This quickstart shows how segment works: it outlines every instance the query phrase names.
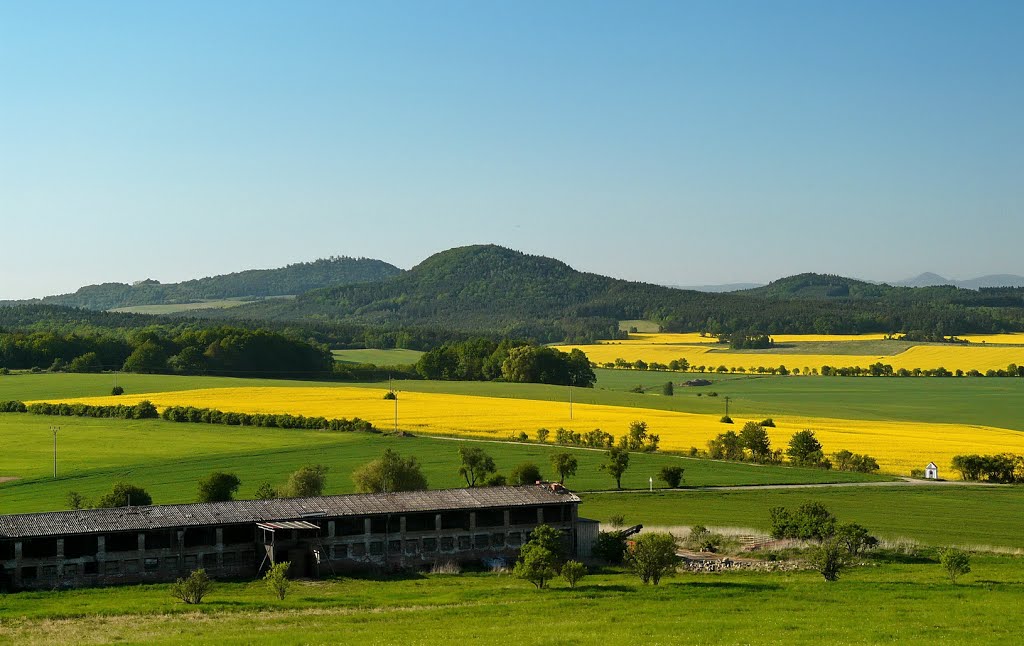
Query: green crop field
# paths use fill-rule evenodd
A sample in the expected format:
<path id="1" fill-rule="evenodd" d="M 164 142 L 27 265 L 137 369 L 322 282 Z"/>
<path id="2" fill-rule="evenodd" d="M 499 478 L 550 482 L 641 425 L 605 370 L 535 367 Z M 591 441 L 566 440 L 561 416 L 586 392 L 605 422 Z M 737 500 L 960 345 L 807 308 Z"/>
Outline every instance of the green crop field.
<path id="1" fill-rule="evenodd" d="M 333 350 L 332 353 L 336 361 L 348 363 L 371 364 L 382 366 L 408 365 L 415 364 L 424 353 L 416 350 L 402 349 L 359 349 L 355 350 Z"/>
<path id="2" fill-rule="evenodd" d="M 157 503 L 195 502 L 197 480 L 216 470 L 235 472 L 243 482 L 238 497 L 251 497 L 262 482 L 280 485 L 301 465 L 321 463 L 330 467 L 326 493 L 349 493 L 354 491 L 350 475 L 355 468 L 379 456 L 387 446 L 404 455 L 413 455 L 422 463 L 432 489 L 466 486 L 458 473 L 460 441 L 427 437 L 399 437 L 371 434 L 175 423 L 161 420 L 127 420 L 40 416 L 28 414 L 0 413 L 0 437 L 4 437 L 4 452 L 0 462 L 0 478 L 18 478 L 0 485 L 0 514 L 65 509 L 65 496 L 73 489 L 94 500 L 120 478 L 145 487 Z M 878 477 L 851 473 L 707 461 L 655 454 L 634 454 L 622 485 L 627 488 L 648 488 L 651 476 L 657 481 L 658 470 L 667 465 L 683 465 L 687 486 L 882 480 Z M 579 461 L 578 474 L 567 482 L 577 490 L 612 489 L 615 481 L 597 468 L 604 458 L 603 452 L 546 445 L 489 442 L 481 445 L 495 459 L 500 473 L 507 475 L 516 464 L 533 461 L 550 478 L 550 455 L 570 449 Z M 58 479 L 52 479 L 53 452 L 51 426 L 58 426 Z"/>
<path id="3" fill-rule="evenodd" d="M 838 582 L 827 583 L 815 572 L 679 574 L 655 586 L 642 586 L 634 576 L 614 570 L 586 576 L 574 590 L 558 579 L 545 591 L 503 573 L 412 574 L 390 579 L 344 578 L 297 582 L 284 602 L 276 600 L 262 583 L 217 583 L 200 606 L 188 606 L 172 598 L 167 585 L 7 594 L 0 609 L 0 641 L 7 643 L 96 643 L 197 644 L 298 643 L 433 644 L 453 640 L 476 644 L 658 644 L 681 643 L 722 644 L 794 644 L 910 642 L 972 644 L 1015 643 L 1020 639 L 1019 613 L 1024 597 L 1024 558 L 974 556 L 971 573 L 951 585 L 937 563 L 928 556 L 900 559 L 894 555 L 846 571 Z"/>
<path id="4" fill-rule="evenodd" d="M 188 303 L 141 305 L 116 308 L 109 311 L 128 313 L 162 315 L 204 309 L 223 309 L 243 305 L 254 301 L 241 299 L 223 299 Z"/>
<path id="5" fill-rule="evenodd" d="M 770 525 L 769 509 L 778 506 L 793 508 L 807 501 L 820 501 L 842 521 L 860 523 L 879 536 L 893 539 L 908 538 L 932 545 L 959 544 L 1024 548 L 1024 516 L 1024 486 L 982 486 L 922 485 L 903 486 L 810 488 L 637 493 L 593 494 L 586 496 L 580 510 L 582 516 L 606 521 L 613 515 L 623 515 L 627 522 L 659 526 L 687 526 L 698 524 L 767 530 Z"/>

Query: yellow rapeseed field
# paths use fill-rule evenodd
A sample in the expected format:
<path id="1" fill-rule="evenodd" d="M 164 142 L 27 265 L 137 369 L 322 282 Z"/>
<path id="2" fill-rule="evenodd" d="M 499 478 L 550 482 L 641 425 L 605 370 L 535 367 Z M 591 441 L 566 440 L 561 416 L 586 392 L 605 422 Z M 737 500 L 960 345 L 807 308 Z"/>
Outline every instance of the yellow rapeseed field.
<path id="1" fill-rule="evenodd" d="M 794 352 L 732 352 L 722 346 L 655 343 L 610 342 L 601 344 L 565 346 L 555 346 L 564 351 L 579 347 L 591 361 L 600 364 L 612 362 L 619 358 L 631 363 L 637 360 L 667 364 L 673 360 L 684 358 L 692 365 L 706 365 L 710 371 L 723 364 L 727 369 L 737 368 L 776 367 L 783 365 L 790 369 L 807 367 L 820 369 L 825 365 L 836 367 L 867 367 L 877 362 L 892 365 L 894 369 L 935 369 L 941 367 L 953 372 L 959 369 L 965 372 L 973 369 L 981 371 L 1005 369 L 1010 364 L 1024 365 L 1024 347 L 973 344 L 969 345 L 928 345 L 914 346 L 896 355 L 806 354 Z"/>
<path id="2" fill-rule="evenodd" d="M 633 420 L 646 420 L 652 432 L 660 435 L 663 449 L 685 450 L 692 446 L 704 448 L 708 440 L 727 429 L 739 430 L 748 419 L 734 417 L 735 426 L 721 425 L 717 416 L 613 406 L 576 404 L 570 421 L 568 404 L 560 402 L 409 392 L 400 392 L 398 401 L 399 427 L 406 431 L 504 439 L 523 430 L 532 436 L 536 429 L 566 427 L 581 433 L 598 428 L 619 437 Z M 957 453 L 1024 453 L 1024 433 L 985 426 L 898 422 L 884 422 L 805 417 L 776 417 L 777 428 L 768 429 L 774 445 L 783 448 L 793 432 L 812 428 L 828 453 L 843 449 L 875 456 L 885 473 L 905 474 L 934 460 L 944 471 L 944 476 L 955 477 L 949 470 L 950 459 Z M 394 425 L 394 402 L 383 399 L 384 390 L 352 387 L 311 387 L 307 388 L 253 387 L 208 389 L 70 400 L 93 404 L 132 404 L 147 398 L 161 408 L 170 405 L 188 405 L 236 412 L 284 413 L 333 417 L 360 417 L 385 430 Z"/>
<path id="3" fill-rule="evenodd" d="M 719 343 L 716 336 L 702 336 L 696 332 L 689 333 L 630 333 L 628 339 L 619 340 L 599 341 L 598 344 L 638 344 L 642 345 L 651 344 L 671 344 L 678 345 L 715 344 Z M 770 337 L 777 343 L 827 342 L 862 341 L 885 340 L 886 334 L 840 335 L 791 334 L 773 335 Z M 989 340 L 989 343 L 1010 343 L 1013 341 L 999 341 Z M 1024 344 L 1024 335 L 1018 335 L 1020 340 L 1015 342 Z M 1014 335 L 988 335 L 991 336 L 1010 337 Z"/>

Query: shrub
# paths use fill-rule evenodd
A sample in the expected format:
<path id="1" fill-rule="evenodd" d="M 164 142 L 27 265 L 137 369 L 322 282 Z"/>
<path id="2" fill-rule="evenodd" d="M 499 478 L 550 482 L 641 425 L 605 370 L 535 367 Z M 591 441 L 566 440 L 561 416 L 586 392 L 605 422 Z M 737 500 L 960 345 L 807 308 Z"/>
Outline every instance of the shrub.
<path id="1" fill-rule="evenodd" d="M 857 555 L 878 545 L 878 539 L 870 535 L 867 529 L 856 523 L 844 523 L 836 527 L 835 534 L 836 538 L 840 541 L 850 555 Z"/>
<path id="2" fill-rule="evenodd" d="M 29 411 L 23 402 L 14 400 L 9 401 L 0 401 L 0 412 L 18 412 L 23 413 Z"/>
<path id="3" fill-rule="evenodd" d="M 112 492 L 106 494 L 99 499 L 96 504 L 97 508 L 107 508 L 131 506 L 148 505 L 152 505 L 152 497 L 143 488 L 122 481 L 115 483 Z"/>
<path id="4" fill-rule="evenodd" d="M 587 574 L 587 569 L 585 565 L 575 560 L 564 563 L 561 569 L 561 575 L 569 584 L 570 588 L 575 588 L 575 585 Z"/>
<path id="5" fill-rule="evenodd" d="M 284 600 L 292 583 L 288 578 L 287 573 L 291 563 L 286 561 L 275 564 L 269 568 L 263 578 L 269 589 L 276 595 L 279 600 Z"/>
<path id="6" fill-rule="evenodd" d="M 970 563 L 970 559 L 968 554 L 956 548 L 946 548 L 940 552 L 940 563 L 945 570 L 949 578 L 951 583 L 955 584 L 958 577 L 971 572 Z"/>
<path id="7" fill-rule="evenodd" d="M 76 491 L 69 491 L 65 498 L 65 501 L 69 509 L 76 510 L 85 509 L 89 507 L 87 499 L 80 493 Z"/>
<path id="8" fill-rule="evenodd" d="M 548 581 L 558 574 L 558 561 L 561 548 L 561 532 L 547 525 L 538 525 L 530 535 L 530 539 L 522 546 L 518 560 L 513 569 L 513 574 L 517 577 L 531 582 L 539 589 L 543 589 Z"/>
<path id="9" fill-rule="evenodd" d="M 662 396 L 674 396 L 674 386 L 672 382 L 668 380 L 662 387 Z"/>
<path id="10" fill-rule="evenodd" d="M 720 418 L 720 423 L 732 424 L 734 423 L 731 417 L 725 415 Z"/>
<path id="11" fill-rule="evenodd" d="M 207 575 L 204 569 L 201 568 L 193 571 L 186 579 L 178 578 L 171 586 L 171 595 L 183 601 L 187 604 L 199 604 L 212 588 L 212 582 Z"/>
<path id="12" fill-rule="evenodd" d="M 356 469 L 351 476 L 359 493 L 374 493 L 425 490 L 429 485 L 420 465 L 415 457 L 402 458 L 399 454 L 387 447 L 381 457 Z"/>
<path id="13" fill-rule="evenodd" d="M 263 482 L 257 489 L 255 493 L 255 498 L 261 500 L 266 500 L 278 498 L 278 493 L 269 482 Z"/>
<path id="14" fill-rule="evenodd" d="M 844 558 L 844 546 L 838 538 L 830 538 L 823 541 L 820 546 L 811 551 L 809 562 L 827 581 L 837 581 L 840 573 L 846 564 Z"/>
<path id="15" fill-rule="evenodd" d="M 776 426 L 772 418 L 765 418 L 767 419 L 761 421 L 759 424 L 764 427 L 774 427 Z"/>
<path id="16" fill-rule="evenodd" d="M 716 552 L 720 549 L 724 539 L 722 535 L 712 532 L 706 527 L 702 525 L 696 525 L 691 528 L 690 533 L 685 542 L 685 544 L 688 548 L 704 552 Z"/>
<path id="17" fill-rule="evenodd" d="M 640 535 L 626 555 L 625 561 L 633 573 L 637 575 L 645 585 L 651 583 L 658 585 L 663 577 L 673 573 L 680 559 L 676 554 L 677 540 L 671 534 L 665 533 L 651 532 Z"/>
<path id="18" fill-rule="evenodd" d="M 218 472 L 214 472 L 199 481 L 199 501 L 204 503 L 228 501 L 232 500 L 240 485 L 240 479 L 235 475 L 230 473 Z"/>
<path id="19" fill-rule="evenodd" d="M 619 531 L 613 531 L 611 532 L 599 532 L 598 536 L 592 548 L 592 555 L 597 558 L 601 559 L 610 564 L 617 565 L 623 562 L 627 546 L 626 540 Z"/>
<path id="20" fill-rule="evenodd" d="M 527 462 L 514 467 L 511 472 L 511 483 L 514 485 L 526 485 L 533 484 L 543 479 L 542 475 L 537 465 Z"/>
<path id="21" fill-rule="evenodd" d="M 307 465 L 292 473 L 285 488 L 285 496 L 293 498 L 321 496 L 325 485 L 327 468 L 323 465 Z"/>
<path id="22" fill-rule="evenodd" d="M 119 396 L 123 394 L 125 392 L 123 387 L 119 386 L 114 386 L 111 391 L 111 395 L 114 396 Z"/>
<path id="23" fill-rule="evenodd" d="M 395 392 L 391 391 L 385 393 L 383 397 L 384 400 L 396 400 L 397 396 Z"/>
<path id="24" fill-rule="evenodd" d="M 682 482 L 684 471 L 683 467 L 677 466 L 666 466 L 661 469 L 659 475 L 660 479 L 664 481 L 670 488 L 678 488 Z"/>
<path id="25" fill-rule="evenodd" d="M 550 431 L 546 428 L 539 428 L 536 432 L 536 438 L 539 443 L 545 443 L 550 433 Z"/>
<path id="26" fill-rule="evenodd" d="M 789 512 L 786 508 L 778 507 L 770 509 L 771 525 L 771 535 L 775 538 L 789 538 L 806 540 L 815 539 L 824 539 L 835 535 L 836 521 L 835 516 L 819 502 L 807 502 L 799 506 L 795 512 Z"/>

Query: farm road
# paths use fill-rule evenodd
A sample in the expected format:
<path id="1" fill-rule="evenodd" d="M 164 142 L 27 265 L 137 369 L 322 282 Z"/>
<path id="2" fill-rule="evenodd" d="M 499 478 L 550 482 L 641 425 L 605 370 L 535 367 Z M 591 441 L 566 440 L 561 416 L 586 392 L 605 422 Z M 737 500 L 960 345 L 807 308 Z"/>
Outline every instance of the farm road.
<path id="1" fill-rule="evenodd" d="M 940 480 L 936 481 L 908 478 L 904 478 L 894 481 L 884 481 L 833 483 L 781 484 L 763 484 L 695 487 L 687 488 L 669 489 L 659 488 L 655 491 L 704 492 L 762 490 L 776 490 L 814 488 L 858 487 L 893 487 L 916 486 L 965 486 L 988 487 L 1004 487 L 1010 485 L 1005 485 L 977 482 Z M 621 490 L 594 490 L 585 492 L 591 494 L 635 493 L 645 491 L 636 489 L 623 489 Z"/>

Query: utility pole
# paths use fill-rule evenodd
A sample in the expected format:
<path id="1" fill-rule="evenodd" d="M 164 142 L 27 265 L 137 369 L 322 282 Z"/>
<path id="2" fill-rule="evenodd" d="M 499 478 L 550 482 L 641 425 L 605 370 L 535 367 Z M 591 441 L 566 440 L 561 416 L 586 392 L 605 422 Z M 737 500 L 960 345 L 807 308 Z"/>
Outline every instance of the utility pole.
<path id="1" fill-rule="evenodd" d="M 573 420 L 573 389 L 571 384 L 568 388 L 569 392 L 569 404 L 570 420 Z"/>
<path id="2" fill-rule="evenodd" d="M 731 397 L 727 396 L 724 397 L 725 405 L 725 416 L 728 417 L 729 415 L 729 403 L 731 399 Z"/>
<path id="3" fill-rule="evenodd" d="M 60 426 L 51 426 L 50 429 L 53 434 L 53 478 L 56 479 L 57 477 L 57 437 Z"/>

